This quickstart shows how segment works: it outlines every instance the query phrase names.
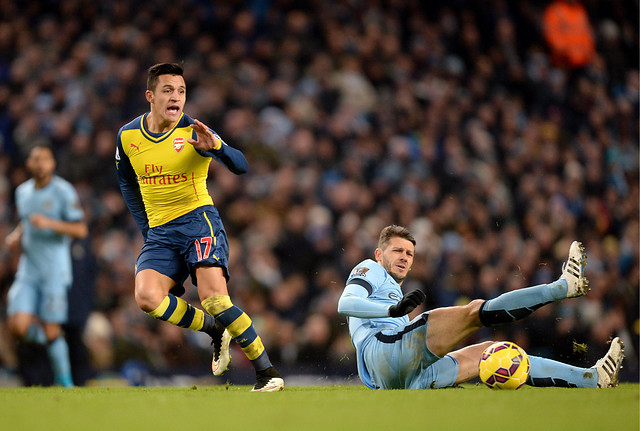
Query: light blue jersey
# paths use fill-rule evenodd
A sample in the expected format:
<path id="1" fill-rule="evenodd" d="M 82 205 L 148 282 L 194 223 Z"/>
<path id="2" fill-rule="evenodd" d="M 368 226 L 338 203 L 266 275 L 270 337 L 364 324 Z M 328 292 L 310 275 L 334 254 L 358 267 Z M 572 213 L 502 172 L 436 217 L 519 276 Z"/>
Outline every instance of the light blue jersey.
<path id="1" fill-rule="evenodd" d="M 72 262 L 70 252 L 71 237 L 57 233 L 50 229 L 35 228 L 30 221 L 30 215 L 41 214 L 47 217 L 68 222 L 82 221 L 84 216 L 75 190 L 70 183 L 55 175 L 47 186 L 37 189 L 33 179 L 27 180 L 16 189 L 16 204 L 19 218 L 23 230 L 21 240 L 22 250 L 15 279 L 8 296 L 8 313 L 26 312 L 39 315 L 46 321 L 59 322 L 66 320 L 67 305 L 66 300 L 66 290 L 70 287 L 72 280 Z"/>
<path id="2" fill-rule="evenodd" d="M 457 362 L 450 356 L 439 358 L 428 350 L 426 343 L 428 312 L 421 314 L 410 322 L 408 316 L 396 317 L 388 317 L 388 308 L 398 303 L 403 296 L 402 288 L 387 272 L 381 265 L 371 259 L 367 259 L 359 264 L 352 270 L 338 305 L 339 312 L 348 316 L 349 329 L 353 345 L 356 350 L 358 373 L 364 384 L 373 389 L 421 389 L 450 386 L 454 383 L 458 372 Z"/>
<path id="3" fill-rule="evenodd" d="M 389 307 L 396 304 L 404 296 L 401 287 L 387 272 L 381 265 L 371 259 L 367 259 L 355 267 L 350 274 L 346 284 L 356 284 L 365 288 L 369 293 L 367 299 L 384 307 L 387 311 Z M 359 331 L 360 328 L 381 330 L 382 329 L 397 328 L 406 325 L 409 321 L 407 316 L 397 318 L 387 317 L 370 318 L 354 317 L 353 315 L 348 318 L 350 334 L 353 338 L 354 345 L 360 344 L 363 340 L 364 331 Z M 367 310 L 363 310 L 365 314 L 372 315 Z"/>
<path id="4" fill-rule="evenodd" d="M 350 274 L 346 284 L 356 284 L 365 288 L 369 293 L 368 299 L 387 308 L 397 303 L 403 295 L 400 285 L 391 277 L 383 267 L 371 259 L 367 259 L 355 267 Z M 363 361 L 363 348 L 373 337 L 375 333 L 382 329 L 402 327 L 409 321 L 407 316 L 396 318 L 387 317 L 367 318 L 348 316 L 348 323 L 353 345 L 356 350 L 358 372 L 364 384 L 371 388 L 375 387 L 370 375 Z"/>
<path id="5" fill-rule="evenodd" d="M 39 213 L 51 218 L 68 222 L 75 222 L 82 221 L 84 216 L 76 191 L 70 183 L 58 176 L 54 176 L 48 185 L 40 189 L 35 188 L 35 182 L 32 178 L 19 186 L 16 191 L 16 204 L 19 218 L 23 228 L 21 244 L 22 248 L 22 254 L 19 265 L 18 274 L 26 272 L 32 275 L 36 274 L 45 280 L 54 277 L 69 284 L 71 280 L 70 236 L 56 233 L 50 229 L 41 229 L 33 227 L 29 220 L 30 215 Z"/>

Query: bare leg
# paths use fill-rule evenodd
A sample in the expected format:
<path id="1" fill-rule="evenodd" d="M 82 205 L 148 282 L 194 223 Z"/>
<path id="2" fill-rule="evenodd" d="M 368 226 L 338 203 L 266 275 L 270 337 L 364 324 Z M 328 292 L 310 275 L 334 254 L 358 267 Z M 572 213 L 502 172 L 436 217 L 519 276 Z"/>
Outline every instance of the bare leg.
<path id="1" fill-rule="evenodd" d="M 171 278 L 152 269 L 143 269 L 137 273 L 135 280 L 135 298 L 136 302 L 141 309 L 147 313 L 151 312 L 157 308 L 168 294 L 170 289 L 176 284 Z"/>
<path id="2" fill-rule="evenodd" d="M 457 384 L 465 382 L 479 376 L 479 369 L 478 365 L 481 358 L 482 352 L 492 344 L 495 342 L 491 341 L 485 342 L 468 346 L 450 353 L 449 355 L 453 357 L 457 360 L 459 368 L 458 372 L 458 376 L 455 383 Z"/>
<path id="3" fill-rule="evenodd" d="M 60 324 L 56 323 L 51 323 L 43 322 L 43 328 L 48 342 L 51 342 L 58 338 L 58 337 L 62 335 L 62 329 Z"/>
<path id="4" fill-rule="evenodd" d="M 429 314 L 427 336 L 427 346 L 431 352 L 440 357 L 449 353 L 465 339 L 474 332 L 483 327 L 478 314 L 480 308 L 484 301 L 482 300 L 475 300 L 464 306 L 459 306 L 439 308 L 432 310 Z"/>
<path id="5" fill-rule="evenodd" d="M 201 266 L 196 268 L 196 274 L 198 281 L 198 291 L 201 302 L 209 298 L 216 296 L 224 295 L 229 296 L 227 285 L 227 282 L 222 268 L 215 266 Z"/>
<path id="6" fill-rule="evenodd" d="M 170 291 L 175 284 L 173 279 L 152 269 L 143 269 L 137 273 L 135 281 L 135 300 L 139 307 L 148 314 L 157 319 L 168 322 L 174 325 L 209 334 L 213 339 L 215 319 L 189 304 L 184 300 L 171 294 Z"/>
<path id="7" fill-rule="evenodd" d="M 34 315 L 27 313 L 16 313 L 8 318 L 7 324 L 10 331 L 15 338 L 20 339 L 25 337 L 31 325 L 34 320 Z"/>

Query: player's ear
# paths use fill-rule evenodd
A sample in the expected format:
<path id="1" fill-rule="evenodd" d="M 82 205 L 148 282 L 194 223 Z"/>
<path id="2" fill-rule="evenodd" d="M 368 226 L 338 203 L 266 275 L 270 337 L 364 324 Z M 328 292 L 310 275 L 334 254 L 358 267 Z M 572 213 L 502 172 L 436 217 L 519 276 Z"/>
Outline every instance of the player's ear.
<path id="1" fill-rule="evenodd" d="M 149 103 L 152 103 L 153 99 L 153 92 L 150 90 L 146 90 L 145 95 L 146 98 Z"/>
<path id="2" fill-rule="evenodd" d="M 375 259 L 378 263 L 381 260 L 383 252 L 382 251 L 380 248 L 376 248 L 374 252 Z"/>

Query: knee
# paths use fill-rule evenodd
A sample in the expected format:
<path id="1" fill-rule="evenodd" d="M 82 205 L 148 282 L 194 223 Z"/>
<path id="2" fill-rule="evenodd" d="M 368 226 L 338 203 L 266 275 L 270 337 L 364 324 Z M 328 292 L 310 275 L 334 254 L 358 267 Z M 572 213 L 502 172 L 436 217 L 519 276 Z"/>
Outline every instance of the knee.
<path id="1" fill-rule="evenodd" d="M 140 309 L 148 313 L 154 310 L 159 307 L 163 300 L 166 295 L 161 290 L 149 285 L 143 283 L 139 284 L 137 283 L 135 287 L 135 300 Z"/>
<path id="2" fill-rule="evenodd" d="M 488 341 L 482 342 L 478 344 L 480 346 L 480 350 L 483 352 L 489 347 L 496 342 L 494 341 L 490 341 L 492 340 Z"/>
<path id="3" fill-rule="evenodd" d="M 19 323 L 13 322 L 8 322 L 8 327 L 9 331 L 15 338 L 20 339 L 24 338 L 27 332 L 28 328 L 28 326 L 20 325 Z"/>
<path id="4" fill-rule="evenodd" d="M 51 342 L 55 340 L 62 334 L 62 330 L 60 325 L 56 324 L 45 324 L 43 325 L 46 338 L 48 342 Z"/>
<path id="5" fill-rule="evenodd" d="M 485 301 L 480 299 L 475 299 L 470 302 L 464 306 L 466 313 L 470 316 L 477 315 L 482 305 Z"/>
<path id="6" fill-rule="evenodd" d="M 8 319 L 7 324 L 8 329 L 12 336 L 18 339 L 21 339 L 25 337 L 31 324 L 31 319 L 21 318 L 16 317 L 18 316 L 13 316 Z"/>
<path id="7" fill-rule="evenodd" d="M 473 326 L 482 327 L 484 326 L 480 319 L 480 310 L 485 300 L 475 299 L 465 306 L 466 312 L 467 317 L 469 321 Z"/>

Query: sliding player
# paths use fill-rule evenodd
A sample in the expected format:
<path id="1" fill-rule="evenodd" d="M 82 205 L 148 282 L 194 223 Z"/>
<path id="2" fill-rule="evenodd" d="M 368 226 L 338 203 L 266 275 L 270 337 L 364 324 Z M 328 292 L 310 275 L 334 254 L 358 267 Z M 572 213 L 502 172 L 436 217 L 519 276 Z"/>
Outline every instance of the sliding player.
<path id="1" fill-rule="evenodd" d="M 425 300 L 426 296 L 419 288 L 403 296 L 401 285 L 412 266 L 416 242 L 410 231 L 403 227 L 393 225 L 382 229 L 374 260 L 368 259 L 360 263 L 352 270 L 338 305 L 338 311 L 348 317 L 350 334 L 357 353 L 358 372 L 364 384 L 372 389 L 423 389 L 448 387 L 477 377 L 479 373 L 478 365 L 482 353 L 493 341 L 472 345 L 453 351 L 467 337 L 482 327 L 507 323 L 524 318 L 545 304 L 586 294 L 588 290 L 588 282 L 584 274 L 586 256 L 580 243 L 573 242 L 561 277 L 555 282 L 512 291 L 487 301 L 475 300 L 464 306 L 438 308 L 421 314 L 410 322 L 407 315 Z M 617 337 L 612 340 L 608 353 L 591 368 L 587 369 L 529 355 L 531 364 L 528 384 L 536 386 L 589 387 L 609 387 L 617 385 L 619 372 L 624 355 L 622 341 Z"/>

